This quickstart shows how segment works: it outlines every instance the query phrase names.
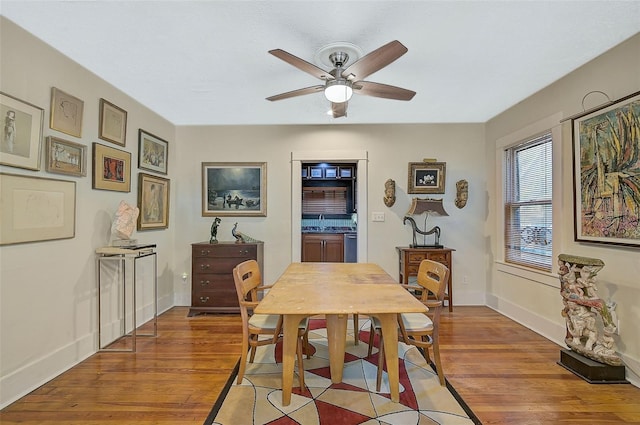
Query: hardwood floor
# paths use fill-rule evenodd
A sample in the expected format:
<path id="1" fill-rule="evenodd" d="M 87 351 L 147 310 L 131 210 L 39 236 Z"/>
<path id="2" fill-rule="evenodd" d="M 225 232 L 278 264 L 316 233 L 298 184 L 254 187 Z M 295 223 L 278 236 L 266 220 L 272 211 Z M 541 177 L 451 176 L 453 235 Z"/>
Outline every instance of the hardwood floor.
<path id="1" fill-rule="evenodd" d="M 0 424 L 76 425 L 113 424 L 202 424 L 227 380 L 240 355 L 240 317 L 232 315 L 203 315 L 187 318 L 187 308 L 177 307 L 161 315 L 158 320 L 159 338 L 138 338 L 138 351 L 134 353 L 98 353 L 4 409 L 0 413 Z M 629 385 L 591 385 L 556 364 L 560 347 L 518 324 L 486 307 L 455 307 L 452 313 L 444 311 L 441 320 L 441 353 L 446 377 L 484 424 L 556 424 L 560 423 L 607 424 L 640 424 L 640 389 Z"/>

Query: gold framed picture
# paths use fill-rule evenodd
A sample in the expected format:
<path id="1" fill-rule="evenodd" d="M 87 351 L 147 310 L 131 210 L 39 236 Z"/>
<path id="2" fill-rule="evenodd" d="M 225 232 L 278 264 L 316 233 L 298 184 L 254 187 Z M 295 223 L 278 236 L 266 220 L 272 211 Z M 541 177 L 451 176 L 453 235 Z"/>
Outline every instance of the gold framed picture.
<path id="1" fill-rule="evenodd" d="M 70 238 L 75 237 L 76 182 L 29 176 L 0 173 L 0 245 L 4 245 L 31 242 Z"/>
<path id="2" fill-rule="evenodd" d="M 170 184 L 170 180 L 144 173 L 139 173 L 138 190 L 138 206 L 140 210 L 137 225 L 137 230 L 168 229 L 169 206 Z"/>
<path id="3" fill-rule="evenodd" d="M 131 176 L 131 153 L 107 146 L 94 142 L 93 145 L 93 189 L 106 190 L 124 192 L 130 192 L 131 184 L 130 178 Z"/>
<path id="4" fill-rule="evenodd" d="M 0 164 L 32 170 L 40 170 L 40 156 L 42 141 L 44 114 L 44 110 L 7 94 L 0 92 L 0 115 L 3 119 L 2 139 L 0 145 Z"/>
<path id="5" fill-rule="evenodd" d="M 64 133 L 73 136 L 80 138 L 82 131 L 83 113 L 84 103 L 82 100 L 54 87 L 53 86 L 51 97 L 50 128 Z"/>
<path id="6" fill-rule="evenodd" d="M 409 164 L 408 171 L 408 194 L 445 194 L 446 162 L 414 162 Z"/>
<path id="7" fill-rule="evenodd" d="M 267 197 L 266 188 L 266 162 L 244 163 L 224 162 L 220 163 L 204 162 L 202 166 L 202 217 L 219 216 L 266 216 L 266 203 Z"/>
<path id="8" fill-rule="evenodd" d="M 106 100 L 101 98 L 99 106 L 100 107 L 99 118 L 99 138 L 113 143 L 118 145 L 125 146 L 126 142 L 127 112 L 123 109 Z"/>
<path id="9" fill-rule="evenodd" d="M 168 142 L 142 129 L 139 129 L 139 140 L 138 163 L 138 168 L 163 174 L 167 174 L 168 170 Z"/>
<path id="10" fill-rule="evenodd" d="M 86 176 L 86 146 L 84 145 L 51 136 L 47 137 L 45 154 L 46 160 L 45 171 L 53 173 L 75 176 Z"/>

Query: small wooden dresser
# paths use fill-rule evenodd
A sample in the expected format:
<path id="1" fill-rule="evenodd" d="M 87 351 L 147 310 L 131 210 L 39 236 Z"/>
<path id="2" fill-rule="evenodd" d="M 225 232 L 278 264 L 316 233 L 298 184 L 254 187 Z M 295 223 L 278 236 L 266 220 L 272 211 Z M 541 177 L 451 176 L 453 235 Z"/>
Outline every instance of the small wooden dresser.
<path id="1" fill-rule="evenodd" d="M 259 263 L 261 272 L 263 272 L 263 242 L 246 243 L 222 242 L 211 244 L 207 242 L 192 243 L 192 294 L 191 307 L 188 315 L 192 316 L 201 313 L 239 313 L 238 300 L 232 273 L 233 269 L 237 264 L 250 259 L 254 259 Z"/>
<path id="2" fill-rule="evenodd" d="M 422 260 L 427 259 L 441 263 L 448 267 L 450 272 L 445 297 L 450 313 L 453 309 L 452 294 L 452 252 L 456 250 L 449 248 L 423 248 L 395 247 L 399 255 L 399 282 L 405 284 L 409 284 L 409 278 L 417 276 L 418 269 Z"/>

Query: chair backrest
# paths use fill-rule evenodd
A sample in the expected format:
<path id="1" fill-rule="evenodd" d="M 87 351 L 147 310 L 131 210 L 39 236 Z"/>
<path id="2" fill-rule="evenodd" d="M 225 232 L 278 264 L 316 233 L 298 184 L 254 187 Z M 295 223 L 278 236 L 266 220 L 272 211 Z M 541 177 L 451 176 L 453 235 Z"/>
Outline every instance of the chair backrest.
<path id="1" fill-rule="evenodd" d="M 429 292 L 433 293 L 437 301 L 443 302 L 449 274 L 449 268 L 442 264 L 431 260 L 424 259 L 420 264 L 417 276 L 417 283 L 428 291 L 422 291 L 421 301 L 426 302 Z"/>
<path id="2" fill-rule="evenodd" d="M 233 270 L 233 276 L 239 303 L 240 311 L 243 321 L 247 325 L 248 323 L 249 313 L 246 301 L 257 302 L 258 300 L 256 288 L 262 284 L 262 279 L 259 265 L 256 260 L 247 260 L 237 265 Z"/>

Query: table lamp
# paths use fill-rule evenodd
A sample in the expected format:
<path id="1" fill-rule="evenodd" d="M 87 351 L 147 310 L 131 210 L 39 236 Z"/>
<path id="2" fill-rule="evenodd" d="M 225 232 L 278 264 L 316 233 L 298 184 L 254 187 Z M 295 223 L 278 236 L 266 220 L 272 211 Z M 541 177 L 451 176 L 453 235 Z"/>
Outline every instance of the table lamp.
<path id="1" fill-rule="evenodd" d="M 439 227 L 435 226 L 431 229 L 427 231 L 426 228 L 426 223 L 429 215 L 440 216 L 448 216 L 448 213 L 444 209 L 442 202 L 442 199 L 428 199 L 413 198 L 412 203 L 403 220 L 404 225 L 408 220 L 411 224 L 413 229 L 413 244 L 410 245 L 411 248 L 444 248 L 440 243 L 440 237 L 441 231 Z M 411 216 L 417 216 L 422 214 L 426 213 L 424 221 L 424 231 L 418 229 L 416 222 Z M 425 244 L 426 240 L 426 236 L 431 234 L 435 234 L 435 239 L 434 244 L 429 245 Z M 417 243 L 417 234 L 423 235 L 423 244 L 421 245 Z"/>

